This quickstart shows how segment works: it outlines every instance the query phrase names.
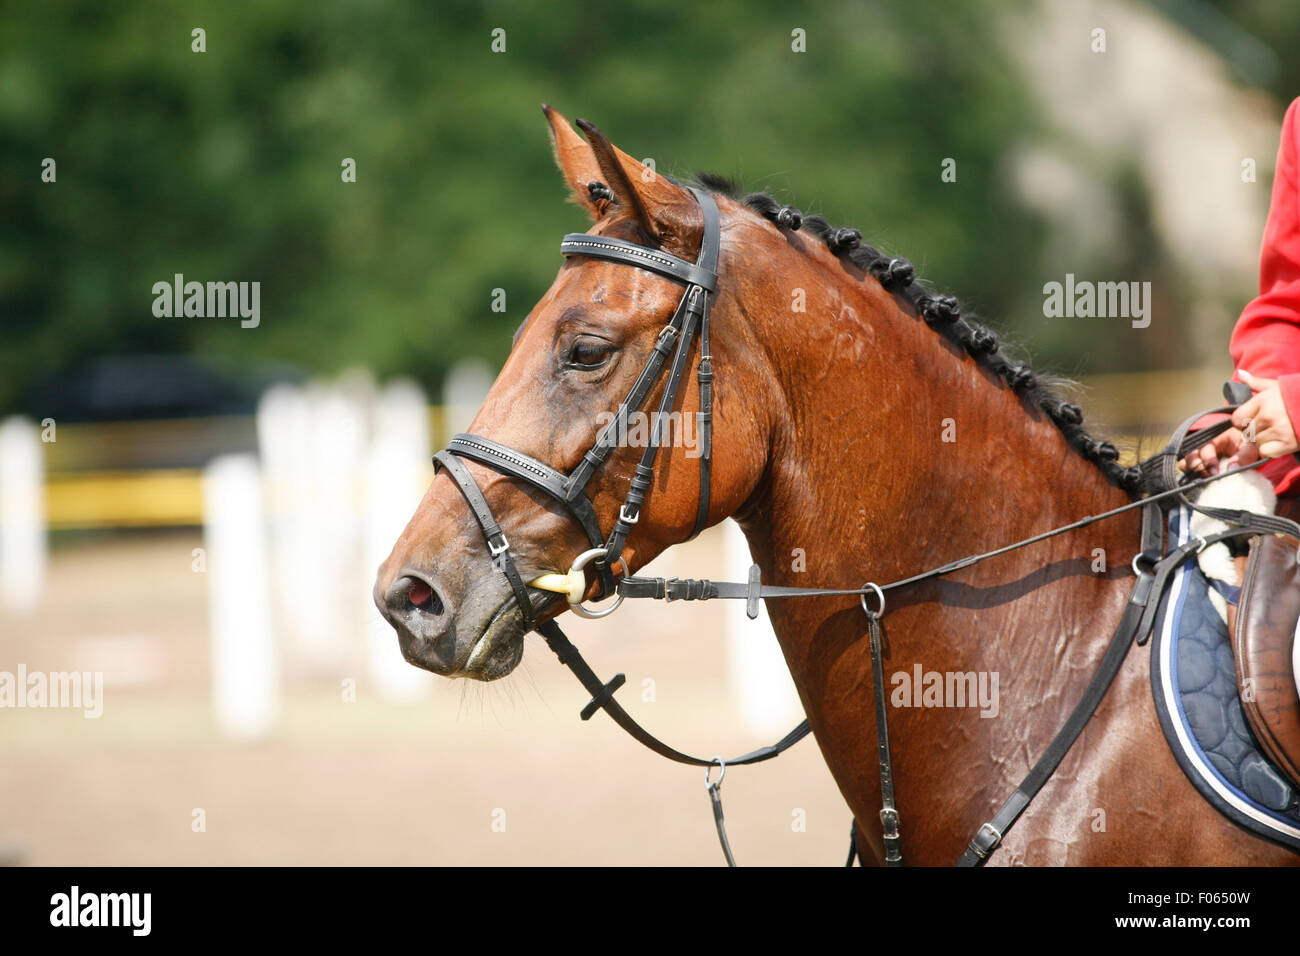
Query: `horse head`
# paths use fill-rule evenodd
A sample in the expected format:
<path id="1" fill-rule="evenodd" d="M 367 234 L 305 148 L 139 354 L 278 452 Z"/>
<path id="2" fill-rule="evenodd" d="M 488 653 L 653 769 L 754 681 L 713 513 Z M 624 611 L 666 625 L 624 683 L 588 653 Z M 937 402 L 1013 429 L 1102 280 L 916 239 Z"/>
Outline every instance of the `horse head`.
<path id="1" fill-rule="evenodd" d="M 760 255 L 762 242 L 780 241 L 777 231 L 735 202 L 718 198 L 722 279 L 709 294 L 650 260 L 648 268 L 571 252 L 549 289 L 523 321 L 503 369 L 457 450 L 463 454 L 443 465 L 379 573 L 374 588 L 375 603 L 396 630 L 405 659 L 441 675 L 491 680 L 507 675 L 520 662 L 526 630 L 566 609 L 561 595 L 531 585 L 544 575 L 565 573 L 579 554 L 602 542 L 625 517 L 617 554 L 598 557 L 574 591 L 608 594 L 611 566 L 630 574 L 665 549 L 737 510 L 751 494 L 762 473 L 768 433 L 765 402 L 734 400 L 763 379 L 765 360 L 737 300 L 744 293 L 729 276 L 732 245 Z M 676 269 L 697 262 L 705 236 L 705 212 L 693 192 L 650 169 L 616 147 L 591 124 L 578 120 L 590 141 L 583 141 L 559 112 L 544 106 L 557 162 L 576 203 L 587 211 L 593 225 L 577 247 L 599 237 L 620 253 L 653 252 Z M 709 297 L 706 320 L 713 324 L 712 363 L 735 369 L 715 386 L 698 373 L 707 336 L 685 312 L 691 290 Z M 700 419 L 702 382 L 714 420 L 725 423 L 726 445 L 702 450 L 711 423 Z M 586 480 L 575 495 L 553 486 L 581 470 Z M 629 401 L 653 361 L 660 369 L 635 403 Z M 644 452 L 657 427 L 662 447 L 647 470 Z M 500 524 L 497 536 L 475 516 L 475 503 Z M 552 481 L 548 489 L 521 479 L 543 472 Z M 674 367 L 690 371 L 671 387 Z M 672 407 L 657 415 L 667 389 Z M 603 435 L 604 454 L 591 455 Z M 628 493 L 639 484 L 633 508 Z M 671 328 L 691 320 L 691 330 Z"/>

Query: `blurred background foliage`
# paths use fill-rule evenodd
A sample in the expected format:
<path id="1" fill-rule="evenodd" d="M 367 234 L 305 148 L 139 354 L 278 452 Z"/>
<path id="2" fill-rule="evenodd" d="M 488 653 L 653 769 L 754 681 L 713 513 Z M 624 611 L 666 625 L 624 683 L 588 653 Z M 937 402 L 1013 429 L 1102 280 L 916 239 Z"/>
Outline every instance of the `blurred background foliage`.
<path id="1" fill-rule="evenodd" d="M 274 362 L 319 374 L 362 363 L 381 375 L 404 372 L 436 390 L 454 360 L 475 355 L 500 365 L 515 328 L 555 275 L 560 234 L 586 227 L 554 168 L 539 103 L 594 121 L 622 148 L 675 176 L 713 170 L 862 232 L 869 243 L 912 258 L 925 280 L 960 297 L 1035 353 L 1037 364 L 1070 372 L 1178 367 L 1178 338 L 1116 334 L 1100 340 L 1086 323 L 1043 329 L 1041 288 L 1055 266 L 1043 260 L 1049 225 L 1011 186 L 1007 159 L 1025 144 L 1050 144 L 1063 135 L 1041 117 L 1028 80 L 999 40 L 1004 16 L 1026 5 L 989 1 L 818 4 L 796 12 L 779 0 L 667 5 L 639 0 L 623 3 L 292 3 L 285 0 L 234 0 L 212 5 L 155 0 L 121 4 L 48 0 L 6 8 L 0 40 L 0 409 L 29 411 L 38 385 L 94 356 L 142 353 L 189 354 L 250 370 Z M 154 318 L 151 286 L 178 273 L 195 280 L 260 280 L 262 325 L 247 331 L 228 319 Z M 1139 184 L 1113 163 L 1101 173 L 1124 215 L 1128 243 L 1077 265 L 1141 279 L 1165 268 Z M 1288 4 L 1246 2 L 1182 5 L 1158 4 L 1193 31 L 1208 12 L 1286 49 L 1300 39 L 1300 21 Z M 1282 106 L 1300 81 L 1295 59 L 1251 83 L 1272 83 Z M 958 183 L 940 182 L 942 158 L 958 157 Z M 40 183 L 41 159 L 57 159 L 57 184 Z M 791 52 L 793 27 L 806 30 L 808 53 Z M 357 183 L 339 179 L 344 157 L 357 160 Z M 491 52 L 491 30 L 506 29 L 506 53 Z M 206 30 L 206 53 L 190 52 L 194 27 Z M 491 292 L 507 292 L 508 312 L 491 312 Z"/>

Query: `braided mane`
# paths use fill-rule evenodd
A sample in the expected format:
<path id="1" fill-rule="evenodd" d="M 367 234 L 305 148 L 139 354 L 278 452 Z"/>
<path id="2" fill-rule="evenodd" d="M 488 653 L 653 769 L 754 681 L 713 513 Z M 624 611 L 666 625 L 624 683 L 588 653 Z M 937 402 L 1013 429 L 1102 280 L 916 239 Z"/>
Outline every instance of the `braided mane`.
<path id="1" fill-rule="evenodd" d="M 1058 395 L 1053 385 L 1037 376 L 1026 363 L 1016 361 L 1005 354 L 995 333 L 972 319 L 963 317 L 961 305 L 955 297 L 935 294 L 917 279 L 912 264 L 904 258 L 890 257 L 861 242 L 861 231 L 851 228 L 833 228 L 820 216 L 805 216 L 793 206 L 782 205 L 765 193 L 743 194 L 733 181 L 715 174 L 699 173 L 696 178 L 700 186 L 740 202 L 781 228 L 812 233 L 822 240 L 832 253 L 845 258 L 874 277 L 886 289 L 907 299 L 929 326 L 971 355 L 980 365 L 999 376 L 1027 405 L 1041 409 L 1063 434 L 1072 449 L 1096 466 L 1110 482 L 1133 495 L 1140 491 L 1143 481 L 1141 468 L 1120 465 L 1118 448 L 1111 442 L 1094 438 L 1082 425 L 1082 409 Z"/>

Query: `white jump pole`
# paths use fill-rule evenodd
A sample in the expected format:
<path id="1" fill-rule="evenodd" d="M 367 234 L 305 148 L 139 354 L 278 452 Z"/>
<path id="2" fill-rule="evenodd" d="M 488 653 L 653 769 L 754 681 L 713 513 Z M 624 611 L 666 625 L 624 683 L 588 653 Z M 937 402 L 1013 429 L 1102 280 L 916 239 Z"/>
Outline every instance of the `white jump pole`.
<path id="1" fill-rule="evenodd" d="M 370 677 L 381 695 L 390 702 L 405 703 L 428 696 L 434 684 L 433 676 L 407 663 L 402 656 L 395 633 L 379 614 L 371 595 L 378 567 L 388 556 L 420 502 L 431 476 L 431 442 L 429 433 L 427 400 L 420 387 L 410 380 L 398 380 L 383 388 L 374 407 L 371 443 L 365 458 L 364 564 L 358 590 L 362 633 L 366 635 Z"/>
<path id="2" fill-rule="evenodd" d="M 316 559 L 319 549 L 312 520 L 314 494 L 311 449 L 312 419 L 311 405 L 302 387 L 280 383 L 263 394 L 258 406 L 256 418 L 259 453 L 263 471 L 271 554 L 275 574 L 274 607 L 277 622 L 283 624 L 282 633 L 296 650 L 308 650 L 319 633 L 323 616 L 319 593 L 324 585 L 317 572 Z"/>
<path id="3" fill-rule="evenodd" d="M 39 605 L 44 587 L 47 559 L 47 536 L 44 497 L 44 467 L 43 450 L 37 426 L 28 419 L 15 416 L 0 423 L 0 603 L 10 610 L 22 614 L 32 614 Z"/>
<path id="4" fill-rule="evenodd" d="M 772 734 L 787 730 L 803 716 L 803 710 L 764 605 L 760 602 L 760 613 L 758 619 L 750 620 L 745 613 L 745 601 L 719 601 L 723 608 L 728 674 L 732 695 L 739 705 L 746 725 L 755 733 Z M 725 580 L 746 581 L 752 560 L 747 542 L 739 526 L 729 519 L 722 522 Z"/>
<path id="5" fill-rule="evenodd" d="M 354 637 L 354 602 L 349 599 L 359 557 L 362 466 L 368 428 L 367 413 L 373 387 L 368 378 L 353 376 L 350 381 L 308 387 L 307 396 L 310 405 L 309 448 L 308 460 L 311 468 L 310 492 L 305 499 L 306 521 L 303 530 L 314 552 L 310 562 L 316 580 L 310 592 L 317 603 L 311 615 L 311 629 L 304 649 L 309 664 L 320 672 L 336 672 L 348 655 L 350 642 Z"/>
<path id="6" fill-rule="evenodd" d="M 265 542 L 264 514 L 260 470 L 255 457 L 248 455 L 232 455 L 215 458 L 204 471 L 203 485 L 214 706 L 219 727 L 225 736 L 245 740 L 265 737 L 274 728 L 279 716 L 279 664 L 272 630 L 269 564 Z"/>

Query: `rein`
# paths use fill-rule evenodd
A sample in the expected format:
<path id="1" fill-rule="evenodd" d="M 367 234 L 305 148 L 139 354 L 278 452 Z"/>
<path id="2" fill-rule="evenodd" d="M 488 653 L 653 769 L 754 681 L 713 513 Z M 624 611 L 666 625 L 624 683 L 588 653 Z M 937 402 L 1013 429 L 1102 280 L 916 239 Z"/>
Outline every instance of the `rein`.
<path id="1" fill-rule="evenodd" d="M 1132 643 L 1145 643 L 1170 574 L 1201 549 L 1226 538 L 1265 533 L 1300 537 L 1300 524 L 1277 516 L 1198 506 L 1185 496 L 1233 471 L 1179 484 L 1176 462 L 1232 426 L 1227 420 L 1189 434 L 1201 414 L 1183 421 L 1164 450 L 1141 463 L 1147 494 L 1140 499 L 987 552 L 971 555 L 893 582 L 843 589 L 763 585 L 759 566 L 751 566 L 747 582 L 625 576 L 615 582 L 612 566 L 624 562 L 622 552 L 652 483 L 663 432 L 656 423 L 609 538 L 603 538 L 586 487 L 617 446 L 619 423 L 641 406 L 672 356 L 655 423 L 663 422 L 674 405 L 697 333 L 701 344 L 697 372 L 700 397 L 700 493 L 692 539 L 707 525 L 710 497 L 713 370 L 709 346 L 709 297 L 716 293 L 720 233 L 719 214 L 713 198 L 707 191 L 691 189 L 704 215 L 704 233 L 696 263 L 622 240 L 587 234 L 566 234 L 560 247 L 564 256 L 597 258 L 642 268 L 687 286 L 672 317 L 657 337 L 650 357 L 614 416 L 568 476 L 528 455 L 478 435 L 458 434 L 433 459 L 455 482 L 474 515 L 495 565 L 507 576 L 526 631 L 537 630 L 592 697 L 579 714 L 584 721 L 602 709 L 636 741 L 669 760 L 705 768 L 705 779 L 719 840 L 728 865 L 736 866 L 726 833 L 720 790 L 728 766 L 759 763 L 778 756 L 811 732 L 807 718 L 777 742 L 731 759 L 694 757 L 673 748 L 647 732 L 613 697 L 627 679 L 622 672 L 606 683 L 597 676 L 554 619 L 538 624 L 529 591 L 511 556 L 509 542 L 462 458 L 472 460 L 538 488 L 565 506 L 585 532 L 592 547 L 575 557 L 568 572 L 544 574 L 527 583 L 535 589 L 561 593 L 578 616 L 598 619 L 612 613 L 626 598 L 699 601 L 714 599 L 745 599 L 749 618 L 757 618 L 760 600 L 857 595 L 866 617 L 871 657 L 882 806 L 880 812 L 886 866 L 902 866 L 900 815 L 895 800 L 883 673 L 885 593 L 918 584 L 1133 510 L 1142 509 L 1141 547 L 1130 563 L 1137 579 L 1120 621 L 1090 683 L 1043 755 L 990 820 L 980 826 L 956 865 L 965 868 L 984 864 L 1050 777 L 1091 718 L 1120 669 Z M 1191 541 L 1164 555 L 1164 512 L 1175 501 L 1237 527 Z M 588 563 L 598 578 L 597 600 L 614 596 L 613 605 L 595 611 L 583 605 Z M 1223 391 L 1229 404 L 1205 414 L 1232 411 L 1251 394 L 1247 386 L 1229 382 Z M 858 855 L 857 820 L 852 821 L 849 867 Z M 1237 471 L 1263 466 L 1265 458 Z"/>
<path id="2" fill-rule="evenodd" d="M 758 565 L 751 567 L 748 583 L 703 580 L 625 577 L 618 582 L 620 596 L 665 600 L 745 599 L 749 618 L 757 617 L 758 600 L 858 595 L 866 617 L 871 654 L 882 804 L 880 814 L 887 866 L 902 866 L 900 820 L 894 797 L 882 655 L 886 592 L 934 579 L 992 558 L 1139 508 L 1143 510 L 1141 549 L 1131 563 L 1137 579 L 1121 620 L 1090 684 L 1047 750 L 990 821 L 980 827 L 955 865 L 961 867 L 982 866 L 1052 774 L 1090 719 L 1118 673 L 1132 643 L 1144 644 L 1169 577 L 1184 561 L 1210 545 L 1227 538 L 1266 533 L 1286 533 L 1300 541 L 1300 525 L 1278 516 L 1200 507 L 1186 498 L 1186 494 L 1229 475 L 1262 467 L 1266 460 L 1187 483 L 982 554 L 972 555 L 919 574 L 882 585 L 869 582 L 857 590 L 767 586 L 760 583 Z M 579 714 L 584 721 L 603 708 L 631 737 L 662 756 L 680 763 L 719 768 L 760 762 L 779 755 L 811 731 L 806 718 L 779 741 L 729 761 L 717 756 L 709 760 L 686 755 L 655 738 L 632 718 L 612 696 L 627 679 L 621 672 L 606 684 L 599 679 L 553 619 L 538 628 L 550 647 L 593 697 Z M 1237 528 L 1188 542 L 1168 555 L 1163 555 L 1163 503 L 1175 498 L 1195 510 L 1238 524 Z M 725 829 L 719 793 L 722 775 L 714 782 L 705 771 L 720 843 L 729 865 L 735 866 Z M 1179 459 L 1226 429 L 1214 425 L 1172 447 Z M 847 866 L 857 857 L 856 825 L 854 821 Z M 1146 462 L 1158 462 L 1171 453 L 1169 448 Z M 866 600 L 874 594 L 879 606 L 873 609 Z"/>

